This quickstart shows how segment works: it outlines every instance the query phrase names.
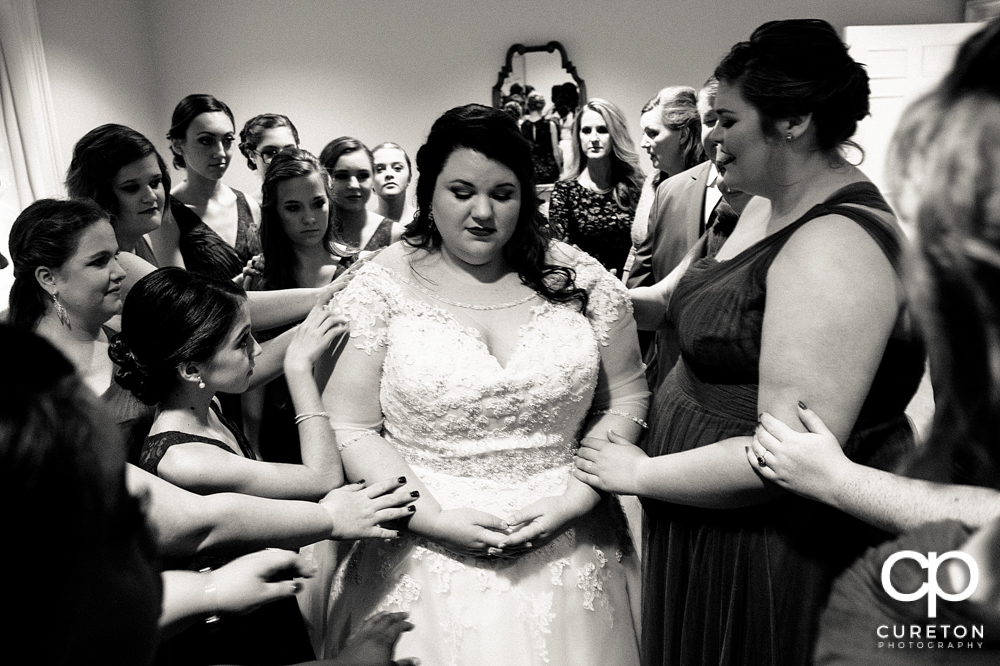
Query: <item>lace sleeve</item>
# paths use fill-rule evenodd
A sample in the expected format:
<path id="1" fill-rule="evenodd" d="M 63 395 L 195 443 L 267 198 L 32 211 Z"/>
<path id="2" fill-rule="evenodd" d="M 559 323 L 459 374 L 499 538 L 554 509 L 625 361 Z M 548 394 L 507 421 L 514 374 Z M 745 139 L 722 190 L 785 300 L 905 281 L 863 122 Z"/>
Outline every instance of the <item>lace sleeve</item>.
<path id="1" fill-rule="evenodd" d="M 554 185 L 549 204 L 548 212 L 549 218 L 549 226 L 551 230 L 551 238 L 563 240 L 567 237 L 568 231 L 570 212 L 570 203 L 567 198 L 568 192 L 567 181 L 559 181 Z"/>
<path id="2" fill-rule="evenodd" d="M 587 254 L 579 252 L 576 263 L 577 285 L 588 290 L 589 297 L 587 315 L 600 346 L 601 364 L 592 409 L 597 410 L 611 409 L 626 412 L 640 418 L 644 418 L 648 406 L 649 396 L 631 303 L 624 285 L 613 277 L 603 266 Z"/>
<path id="3" fill-rule="evenodd" d="M 350 336 L 356 348 L 370 355 L 374 352 L 384 348 L 387 342 L 387 328 L 391 315 L 391 303 L 396 301 L 399 288 L 391 279 L 387 270 L 379 264 L 369 263 L 358 270 L 357 274 L 347 287 L 334 298 L 350 321 Z"/>
<path id="4" fill-rule="evenodd" d="M 610 338 L 609 332 L 616 322 L 623 318 L 632 319 L 633 308 L 626 287 L 611 275 L 598 261 L 585 253 L 579 252 L 576 261 L 576 285 L 587 290 L 588 296 L 587 316 L 601 345 L 608 346 Z"/>

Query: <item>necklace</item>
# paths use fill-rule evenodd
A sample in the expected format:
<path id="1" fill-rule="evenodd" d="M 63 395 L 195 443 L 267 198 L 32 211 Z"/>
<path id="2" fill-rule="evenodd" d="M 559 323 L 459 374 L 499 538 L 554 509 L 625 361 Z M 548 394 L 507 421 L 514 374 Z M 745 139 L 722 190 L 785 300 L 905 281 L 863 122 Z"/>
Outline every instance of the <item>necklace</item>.
<path id="1" fill-rule="evenodd" d="M 518 300 L 498 304 L 486 305 L 470 304 L 457 301 L 437 294 L 405 276 L 398 276 L 407 284 L 413 287 L 430 298 L 443 303 L 456 307 L 464 309 L 486 311 L 508 309 L 528 302 L 539 295 L 534 292 Z"/>

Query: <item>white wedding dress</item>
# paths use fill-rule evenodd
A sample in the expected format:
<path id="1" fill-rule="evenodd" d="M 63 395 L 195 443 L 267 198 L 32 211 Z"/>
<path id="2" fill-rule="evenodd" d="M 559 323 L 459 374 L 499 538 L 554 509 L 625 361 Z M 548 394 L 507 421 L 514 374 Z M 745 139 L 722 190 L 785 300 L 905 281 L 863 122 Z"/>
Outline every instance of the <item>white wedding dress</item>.
<path id="1" fill-rule="evenodd" d="M 470 306 L 441 299 L 414 282 L 398 244 L 361 269 L 338 299 L 352 323 L 349 352 L 381 367 L 381 379 L 366 399 L 377 404 L 383 421 L 345 407 L 332 417 L 341 446 L 365 446 L 364 432 L 375 429 L 397 450 L 445 509 L 470 507 L 505 518 L 538 499 L 564 492 L 581 429 L 593 409 L 611 409 L 644 415 L 648 397 L 640 363 L 630 302 L 622 285 L 589 256 L 574 251 L 576 283 L 590 294 L 585 316 L 576 304 L 556 305 L 536 296 L 495 307 Z M 303 604 L 320 656 L 334 656 L 351 630 L 376 611 L 407 611 L 416 629 L 402 636 L 396 655 L 419 657 L 425 666 L 631 665 L 638 664 L 638 561 L 618 499 L 610 497 L 542 548 L 515 560 L 461 557 L 416 537 L 341 544 L 336 562 L 325 545 L 312 546 L 309 556 L 328 573 L 313 580 Z M 470 311 L 531 309 L 505 368 L 491 355 L 478 330 L 459 321 Z M 360 404 L 366 396 L 344 395 L 348 403 Z"/>

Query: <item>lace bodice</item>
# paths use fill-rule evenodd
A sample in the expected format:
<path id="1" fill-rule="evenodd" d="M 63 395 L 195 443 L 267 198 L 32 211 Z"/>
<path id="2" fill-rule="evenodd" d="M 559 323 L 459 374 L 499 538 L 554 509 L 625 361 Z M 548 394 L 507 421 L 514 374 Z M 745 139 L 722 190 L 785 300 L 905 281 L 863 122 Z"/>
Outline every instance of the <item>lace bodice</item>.
<path id="1" fill-rule="evenodd" d="M 331 415 L 341 443 L 360 429 L 381 429 L 410 465 L 455 477 L 473 477 L 513 486 L 538 474 L 567 467 L 590 408 L 608 408 L 613 400 L 645 399 L 644 385 L 634 383 L 639 366 L 614 360 L 619 350 L 610 345 L 612 338 L 634 330 L 627 292 L 595 260 L 580 252 L 575 264 L 576 283 L 590 294 L 585 315 L 576 304 L 556 304 L 537 298 L 522 305 L 530 309 L 530 318 L 518 329 L 516 346 L 504 367 L 490 352 L 479 329 L 463 324 L 453 313 L 464 306 L 434 299 L 399 270 L 376 262 L 363 267 L 338 300 L 352 322 L 351 344 L 381 368 L 378 398 L 380 413 L 352 411 L 349 407 Z M 612 395 L 610 376 L 630 395 Z M 513 504 L 523 504 L 524 496 L 510 499 Z"/>
<path id="2" fill-rule="evenodd" d="M 398 452 L 443 509 L 472 508 L 505 518 L 543 497 L 561 495 L 569 483 L 572 453 L 593 409 L 611 408 L 643 417 L 648 397 L 629 300 L 624 288 L 592 258 L 559 245 L 550 250 L 575 271 L 575 284 L 588 292 L 589 302 L 584 313 L 574 304 L 554 304 L 516 285 L 492 302 L 478 286 L 464 299 L 453 296 L 463 288 L 453 283 L 439 286 L 418 276 L 408 260 L 415 255 L 397 243 L 363 267 L 337 300 L 351 321 L 350 339 L 339 357 L 324 397 L 347 466 L 365 459 L 365 475 L 376 474 L 375 464 Z M 633 666 L 638 663 L 638 644 L 634 630 L 636 562 L 624 518 L 614 498 L 607 498 L 542 547 L 516 559 L 460 556 L 412 534 L 394 541 L 359 541 L 346 557 L 340 553 L 325 592 L 311 603 L 316 626 L 324 628 L 322 656 L 334 656 L 350 628 L 343 622 L 383 610 L 408 611 L 416 629 L 402 637 L 397 653 L 419 655 L 424 663 L 445 666 L 491 666 L 498 663 L 537 666 Z M 388 453 L 371 431 L 381 434 L 396 451 Z"/>

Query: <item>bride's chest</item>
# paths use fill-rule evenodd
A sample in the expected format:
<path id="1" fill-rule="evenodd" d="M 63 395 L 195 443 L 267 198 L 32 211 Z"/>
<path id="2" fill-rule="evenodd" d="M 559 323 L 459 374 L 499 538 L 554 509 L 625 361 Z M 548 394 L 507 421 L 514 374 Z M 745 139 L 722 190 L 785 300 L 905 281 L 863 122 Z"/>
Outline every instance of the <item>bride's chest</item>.
<path id="1" fill-rule="evenodd" d="M 599 363 L 598 344 L 588 319 L 572 308 L 545 304 L 533 308 L 527 319 L 513 317 L 506 323 L 502 314 L 491 313 L 487 316 L 462 313 L 462 320 L 438 307 L 416 307 L 394 313 L 388 327 L 388 348 L 384 369 L 386 380 L 443 393 L 466 389 L 477 391 L 514 390 L 543 386 L 574 390 L 595 380 Z"/>

